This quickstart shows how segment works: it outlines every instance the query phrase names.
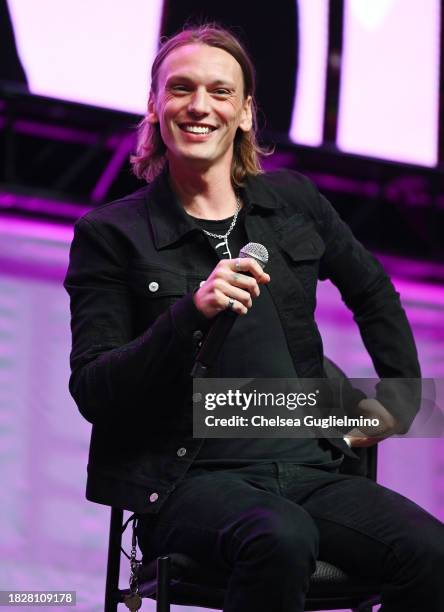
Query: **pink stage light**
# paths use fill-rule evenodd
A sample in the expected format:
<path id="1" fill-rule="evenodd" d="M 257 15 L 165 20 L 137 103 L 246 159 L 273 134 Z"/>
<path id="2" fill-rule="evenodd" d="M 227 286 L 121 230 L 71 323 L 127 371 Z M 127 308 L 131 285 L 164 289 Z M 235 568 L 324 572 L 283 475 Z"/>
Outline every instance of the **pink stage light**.
<path id="1" fill-rule="evenodd" d="M 372 0 L 367 2 L 360 0 L 345 0 L 343 57 L 338 124 L 338 147 L 344 151 L 433 167 L 437 163 L 440 21 L 440 0 Z"/>
<path id="2" fill-rule="evenodd" d="M 290 139 L 294 142 L 311 146 L 317 146 L 322 144 L 323 134 L 323 122 L 325 98 L 325 80 L 327 60 L 328 26 L 328 3 L 323 0 L 299 0 L 299 65 L 297 79 L 297 88 L 295 96 L 290 133 Z"/>
<path id="3" fill-rule="evenodd" d="M 121 0 L 62 0 L 40 0 L 36 3 L 25 0 L 8 0 L 19 54 L 28 78 L 31 93 L 141 114 L 145 111 L 149 86 L 149 68 L 156 52 L 161 18 L 162 0 L 131 0 L 130 4 Z"/>

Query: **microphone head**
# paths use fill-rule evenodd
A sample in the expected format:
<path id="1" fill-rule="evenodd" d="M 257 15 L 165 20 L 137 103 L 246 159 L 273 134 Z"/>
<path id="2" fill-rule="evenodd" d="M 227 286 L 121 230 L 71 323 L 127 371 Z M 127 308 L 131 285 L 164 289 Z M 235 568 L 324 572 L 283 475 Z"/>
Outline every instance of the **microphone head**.
<path id="1" fill-rule="evenodd" d="M 241 248 L 239 255 L 240 258 L 252 258 L 256 260 L 263 269 L 268 262 L 269 256 L 267 248 L 263 245 L 258 243 L 251 242 Z"/>

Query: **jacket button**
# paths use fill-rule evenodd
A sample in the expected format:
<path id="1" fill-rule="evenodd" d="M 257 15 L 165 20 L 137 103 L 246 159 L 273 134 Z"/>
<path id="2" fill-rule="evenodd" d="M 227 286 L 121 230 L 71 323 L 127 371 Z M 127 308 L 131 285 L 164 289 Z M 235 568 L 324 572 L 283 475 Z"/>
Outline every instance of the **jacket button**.
<path id="1" fill-rule="evenodd" d="M 182 457 L 186 454 L 187 451 L 186 448 L 182 447 L 177 450 L 177 456 Z"/>
<path id="2" fill-rule="evenodd" d="M 149 291 L 153 293 L 157 291 L 158 291 L 159 287 L 159 283 L 153 281 L 151 282 L 150 282 L 148 287 Z"/>
<path id="3" fill-rule="evenodd" d="M 155 492 L 150 494 L 149 499 L 150 502 L 153 503 L 157 501 L 159 497 L 158 493 Z"/>
<path id="4" fill-rule="evenodd" d="M 203 336 L 203 332 L 201 330 L 197 330 L 193 332 L 193 338 L 195 342 L 199 342 L 202 340 Z"/>

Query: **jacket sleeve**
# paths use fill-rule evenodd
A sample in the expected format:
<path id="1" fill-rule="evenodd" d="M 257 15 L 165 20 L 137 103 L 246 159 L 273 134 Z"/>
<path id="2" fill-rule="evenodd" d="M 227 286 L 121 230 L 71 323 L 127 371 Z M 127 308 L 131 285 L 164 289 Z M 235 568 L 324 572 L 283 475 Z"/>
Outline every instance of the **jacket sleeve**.
<path id="1" fill-rule="evenodd" d="M 195 307 L 191 294 L 184 296 L 162 314 L 139 336 L 135 337 L 130 293 L 127 280 L 127 266 L 120 244 L 110 244 L 101 233 L 99 223 L 84 218 L 76 223 L 73 240 L 70 251 L 70 261 L 64 284 L 70 297 L 72 338 L 70 391 L 83 416 L 92 423 L 109 424 L 138 414 L 142 410 L 149 411 L 149 398 L 175 381 L 191 368 L 196 343 L 193 339 L 193 331 L 205 329 L 209 322 Z"/>
<path id="2" fill-rule="evenodd" d="M 315 200 L 315 209 L 319 230 L 325 243 L 326 249 L 321 261 L 320 276 L 321 280 L 328 278 L 337 286 L 346 305 L 352 311 L 363 341 L 381 381 L 377 386 L 377 399 L 393 414 L 400 424 L 399 433 L 406 433 L 419 407 L 420 397 L 420 378 L 421 374 L 413 335 L 399 296 L 392 283 L 380 264 L 362 245 L 353 235 L 350 229 L 341 219 L 330 203 L 316 191 Z"/>

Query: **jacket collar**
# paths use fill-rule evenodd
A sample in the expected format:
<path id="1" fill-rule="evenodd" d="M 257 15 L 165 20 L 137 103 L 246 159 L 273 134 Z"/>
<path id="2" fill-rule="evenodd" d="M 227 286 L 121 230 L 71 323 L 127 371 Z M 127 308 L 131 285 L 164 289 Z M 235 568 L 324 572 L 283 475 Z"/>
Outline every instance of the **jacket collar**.
<path id="1" fill-rule="evenodd" d="M 146 191 L 145 203 L 153 233 L 155 248 L 161 249 L 181 240 L 185 236 L 194 232 L 201 233 L 201 230 L 186 213 L 170 187 L 167 166 L 158 177 L 151 183 Z M 254 207 L 271 210 L 277 209 L 287 205 L 285 201 L 279 195 L 269 184 L 264 175 L 248 176 L 241 190 L 241 195 L 247 214 L 251 213 Z"/>

